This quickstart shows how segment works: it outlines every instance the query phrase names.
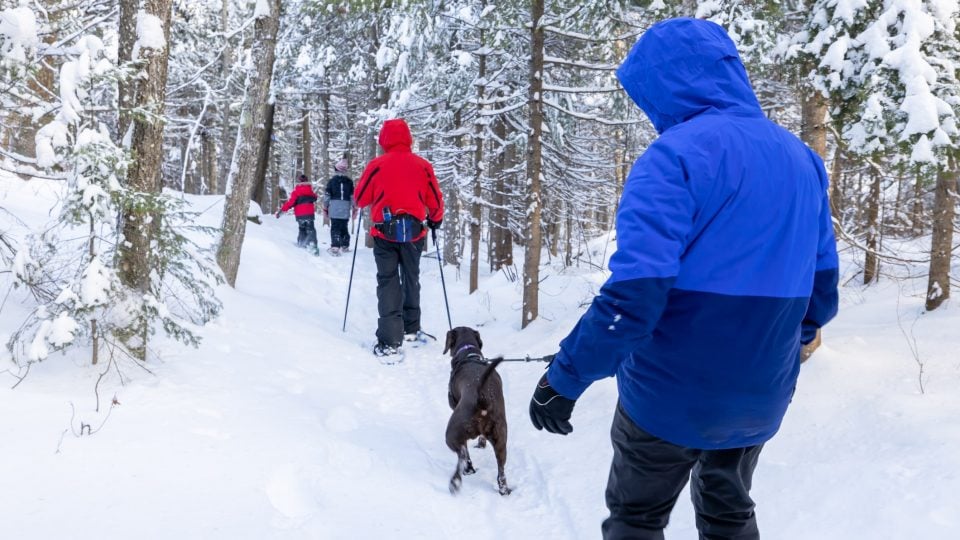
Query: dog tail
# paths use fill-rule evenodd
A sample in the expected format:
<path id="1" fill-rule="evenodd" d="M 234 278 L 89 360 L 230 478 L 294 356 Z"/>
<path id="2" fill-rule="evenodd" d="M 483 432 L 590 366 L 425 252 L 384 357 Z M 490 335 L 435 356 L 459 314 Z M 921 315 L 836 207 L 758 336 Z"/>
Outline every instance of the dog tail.
<path id="1" fill-rule="evenodd" d="M 488 380 L 490 376 L 496 368 L 504 359 L 503 357 L 499 357 L 492 360 L 482 375 L 480 381 L 479 385 L 479 389 L 483 389 Z"/>
<path id="2" fill-rule="evenodd" d="M 504 359 L 503 357 L 499 357 L 492 360 L 485 371 L 482 373 L 478 387 L 477 392 L 478 395 L 482 395 L 482 391 L 487 383 L 489 378 L 495 370 L 496 368 Z"/>

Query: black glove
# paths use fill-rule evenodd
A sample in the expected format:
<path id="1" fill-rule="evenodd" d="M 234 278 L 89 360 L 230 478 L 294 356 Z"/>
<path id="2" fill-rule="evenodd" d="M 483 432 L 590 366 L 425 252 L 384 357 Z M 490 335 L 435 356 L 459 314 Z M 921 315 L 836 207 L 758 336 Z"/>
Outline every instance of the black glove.
<path id="1" fill-rule="evenodd" d="M 435 230 L 440 227 L 442 223 L 442 218 L 441 220 L 433 221 L 427 218 L 426 223 L 427 225 L 431 230 Z"/>
<path id="2" fill-rule="evenodd" d="M 573 429 L 570 420 L 575 401 L 561 395 L 550 386 L 545 373 L 538 383 L 531 400 L 529 410 L 532 423 L 539 430 L 545 429 L 549 432 L 564 435 L 569 434 Z"/>
<path id="3" fill-rule="evenodd" d="M 281 211 L 277 211 L 275 215 L 278 220 L 281 216 Z"/>

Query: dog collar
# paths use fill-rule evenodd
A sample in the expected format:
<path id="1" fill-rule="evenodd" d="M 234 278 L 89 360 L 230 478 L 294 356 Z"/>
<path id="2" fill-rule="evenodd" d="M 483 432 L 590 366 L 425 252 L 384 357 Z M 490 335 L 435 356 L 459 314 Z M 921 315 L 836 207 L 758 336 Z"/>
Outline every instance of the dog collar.
<path id="1" fill-rule="evenodd" d="M 471 348 L 479 350 L 479 349 L 476 345 L 470 344 L 465 344 L 467 345 L 462 346 L 455 352 L 453 356 L 457 356 L 458 355 L 462 352 Z"/>

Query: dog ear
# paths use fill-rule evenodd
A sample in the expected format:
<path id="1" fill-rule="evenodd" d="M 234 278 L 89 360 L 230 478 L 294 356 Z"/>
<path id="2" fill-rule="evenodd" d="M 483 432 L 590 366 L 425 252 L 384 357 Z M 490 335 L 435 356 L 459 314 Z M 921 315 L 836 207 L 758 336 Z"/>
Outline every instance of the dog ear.
<path id="1" fill-rule="evenodd" d="M 482 349 L 483 345 L 482 340 L 478 331 L 474 329 L 472 331 L 475 337 L 477 342 L 478 348 Z"/>
<path id="2" fill-rule="evenodd" d="M 449 330 L 447 333 L 445 343 L 445 347 L 442 354 L 446 354 L 448 351 L 452 350 L 455 344 L 456 334 L 454 330 Z"/>

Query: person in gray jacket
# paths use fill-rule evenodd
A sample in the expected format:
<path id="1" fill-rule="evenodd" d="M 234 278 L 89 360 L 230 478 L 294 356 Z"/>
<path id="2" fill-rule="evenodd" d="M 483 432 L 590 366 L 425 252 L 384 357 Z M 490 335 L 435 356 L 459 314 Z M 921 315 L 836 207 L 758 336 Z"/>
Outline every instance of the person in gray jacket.
<path id="1" fill-rule="evenodd" d="M 353 205 L 353 196 L 354 186 L 353 182 L 346 174 L 348 163 L 346 158 L 341 158 L 334 166 L 335 174 L 328 181 L 325 188 L 323 200 L 323 211 L 325 216 L 329 218 L 330 222 L 331 245 L 330 252 L 336 255 L 342 252 L 349 251 L 350 240 L 349 227 L 349 221 L 352 217 L 356 217 L 356 209 Z"/>

